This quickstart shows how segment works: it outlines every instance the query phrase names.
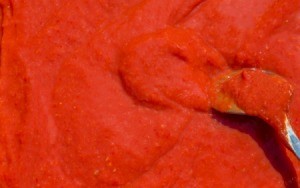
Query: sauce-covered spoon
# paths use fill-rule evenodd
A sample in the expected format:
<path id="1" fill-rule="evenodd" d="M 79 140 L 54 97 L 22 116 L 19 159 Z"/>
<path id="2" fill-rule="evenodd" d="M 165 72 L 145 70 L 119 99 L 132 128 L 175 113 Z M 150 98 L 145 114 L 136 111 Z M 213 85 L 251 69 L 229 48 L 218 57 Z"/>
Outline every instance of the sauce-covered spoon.
<path id="1" fill-rule="evenodd" d="M 290 83 L 282 77 L 276 74 L 267 71 L 256 69 L 241 69 L 243 70 L 234 71 L 223 75 L 216 79 L 213 89 L 212 107 L 216 110 L 225 113 L 255 116 L 262 119 L 274 128 L 277 134 L 286 147 L 288 147 L 300 160 L 300 141 L 293 128 L 288 117 L 288 109 L 292 94 L 293 89 Z"/>

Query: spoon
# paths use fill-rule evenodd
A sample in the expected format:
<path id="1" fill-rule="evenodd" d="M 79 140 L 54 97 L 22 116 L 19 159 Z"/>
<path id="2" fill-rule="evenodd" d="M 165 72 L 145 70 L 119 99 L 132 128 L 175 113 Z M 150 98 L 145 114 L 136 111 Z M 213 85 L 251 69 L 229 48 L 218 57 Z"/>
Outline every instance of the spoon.
<path id="1" fill-rule="evenodd" d="M 282 77 L 276 74 L 271 72 L 253 68 L 244 69 L 230 72 L 218 77 L 214 83 L 213 97 L 212 102 L 212 108 L 223 113 L 254 116 L 258 117 L 266 122 L 274 128 L 279 137 L 286 147 L 294 153 L 300 161 L 300 141 L 293 128 L 288 117 L 288 108 L 292 93 L 292 87 L 289 82 Z"/>

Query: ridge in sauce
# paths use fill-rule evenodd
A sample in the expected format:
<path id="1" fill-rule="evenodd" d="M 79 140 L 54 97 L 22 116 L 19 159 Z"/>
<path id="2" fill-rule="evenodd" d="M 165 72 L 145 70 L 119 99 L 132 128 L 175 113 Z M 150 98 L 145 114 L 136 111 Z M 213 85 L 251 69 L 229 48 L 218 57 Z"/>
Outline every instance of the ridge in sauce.
<path id="1" fill-rule="evenodd" d="M 248 1 L 206 0 L 169 0 L 165 1 L 149 0 L 94 0 L 84 1 L 80 0 L 30 1 L 7 0 L 0 2 L 3 10 L 0 79 L 0 187 L 163 187 L 299 187 L 300 164 L 291 152 L 280 146 L 271 128 L 260 120 L 247 117 L 226 116 L 211 111 L 211 89 L 214 79 L 231 70 L 253 67 L 274 72 L 282 76 L 294 86 L 294 94 L 290 102 L 289 116 L 296 132 L 300 132 L 300 75 L 299 0 L 252 0 Z M 237 94 L 234 88 L 248 86 L 238 79 L 233 88 L 227 86 L 227 91 L 232 95 L 241 95 L 239 105 L 248 105 L 244 94 Z M 259 84 L 264 84 L 265 78 L 258 76 Z M 279 106 L 286 98 L 278 98 Z M 245 78 L 252 77 L 250 72 L 245 74 Z"/>

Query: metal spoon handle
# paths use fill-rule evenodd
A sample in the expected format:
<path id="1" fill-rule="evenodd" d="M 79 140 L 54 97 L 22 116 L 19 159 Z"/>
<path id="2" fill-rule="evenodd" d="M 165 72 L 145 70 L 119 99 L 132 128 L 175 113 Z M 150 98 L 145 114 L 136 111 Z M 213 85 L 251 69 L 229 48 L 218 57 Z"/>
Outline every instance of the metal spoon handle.
<path id="1" fill-rule="evenodd" d="M 298 137 L 292 127 L 288 118 L 289 117 L 286 117 L 285 122 L 286 135 L 286 139 L 290 148 L 298 158 L 299 160 L 300 158 L 300 141 Z"/>

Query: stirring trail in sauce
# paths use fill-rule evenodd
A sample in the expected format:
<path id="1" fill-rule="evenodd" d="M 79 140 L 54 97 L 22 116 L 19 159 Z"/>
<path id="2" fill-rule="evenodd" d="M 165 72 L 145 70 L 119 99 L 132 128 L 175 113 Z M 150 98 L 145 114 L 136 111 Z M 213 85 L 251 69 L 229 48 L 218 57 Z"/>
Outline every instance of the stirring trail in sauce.
<path id="1" fill-rule="evenodd" d="M 51 187 L 199 187 L 299 187 L 300 168 L 299 161 L 287 147 L 282 147 L 273 132 L 280 134 L 284 127 L 284 118 L 288 117 L 295 134 L 300 134 L 300 37 L 299 28 L 300 0 L 205 0 L 100 0 L 34 0 L 28 1 L 6 0 L 0 2 L 3 9 L 0 78 L 0 187 L 8 188 Z M 223 101 L 218 107 L 226 111 L 234 99 L 235 106 L 230 106 L 229 111 L 241 110 L 245 113 L 259 118 L 223 116 L 213 111 L 216 80 L 237 70 L 246 70 L 241 74 L 237 74 L 222 84 Z M 281 76 L 266 75 L 261 70 L 268 70 Z M 251 66 L 257 71 L 250 71 Z"/>

